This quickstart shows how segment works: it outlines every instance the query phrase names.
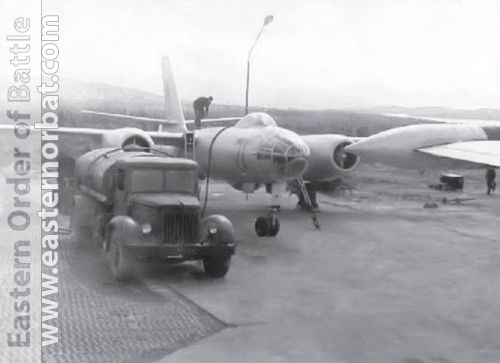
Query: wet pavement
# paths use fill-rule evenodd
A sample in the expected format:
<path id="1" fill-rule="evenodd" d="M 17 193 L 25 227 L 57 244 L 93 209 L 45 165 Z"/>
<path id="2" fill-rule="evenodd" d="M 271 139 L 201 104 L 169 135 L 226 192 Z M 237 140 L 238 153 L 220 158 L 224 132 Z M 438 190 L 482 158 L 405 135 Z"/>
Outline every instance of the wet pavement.
<path id="1" fill-rule="evenodd" d="M 71 238 L 67 234 L 62 240 L 64 246 L 60 250 L 62 255 L 58 266 L 60 270 L 59 297 L 59 317 L 58 322 L 60 342 L 44 349 L 43 362 L 75 363 L 96 362 L 104 363 L 111 362 L 149 362 L 219 331 L 226 326 L 213 316 L 171 289 L 160 296 L 139 280 L 128 283 L 118 283 L 113 281 L 103 254 L 99 249 L 77 249 L 72 244 Z"/>
<path id="2" fill-rule="evenodd" d="M 114 283 L 101 250 L 93 248 L 77 249 L 69 235 L 61 235 L 59 270 L 59 343 L 44 349 L 44 362 L 84 363 L 199 362 L 395 362 L 399 363 L 500 362 L 500 283 L 500 247 L 498 222 L 500 195 L 486 197 L 482 172 L 467 173 L 465 193 L 448 193 L 429 190 L 425 185 L 436 178 L 386 169 L 361 168 L 351 181 L 353 192 L 319 195 L 321 231 L 315 230 L 307 214 L 295 209 L 295 198 L 284 198 L 280 234 L 274 238 L 256 238 L 252 223 L 268 202 L 268 196 L 260 192 L 248 198 L 224 185 L 211 185 L 210 211 L 229 215 L 235 225 L 239 244 L 228 275 L 223 279 L 207 279 L 199 262 L 145 268 L 136 281 L 126 284 Z M 442 198 L 475 198 L 459 204 L 442 204 Z M 422 206 L 429 201 L 437 202 L 437 208 L 426 209 Z"/>
<path id="3" fill-rule="evenodd" d="M 436 192 L 427 188 L 425 181 L 432 181 L 435 176 L 403 172 L 393 176 L 384 169 L 380 172 L 360 169 L 359 177 L 351 181 L 355 187 L 353 193 L 319 196 L 321 231 L 314 230 L 307 216 L 294 210 L 294 199 L 285 199 L 281 219 L 282 229 L 277 238 L 253 238 L 252 221 L 266 197 L 257 195 L 231 208 L 241 240 L 231 271 L 224 281 L 201 284 L 191 279 L 175 276 L 163 278 L 174 288 L 233 327 L 171 354 L 158 362 L 314 362 L 392 362 L 413 363 L 436 362 L 500 362 L 500 343 L 496 337 L 500 336 L 500 291 L 500 246 L 498 220 L 500 209 L 500 196 L 485 197 L 482 172 L 470 172 L 465 193 Z M 164 291 L 156 275 L 143 279 L 160 294 Z M 223 206 L 232 192 L 228 191 L 212 201 L 212 207 Z M 444 198 L 475 198 L 459 204 L 442 204 Z M 437 208 L 427 209 L 422 206 L 428 201 L 437 201 Z"/>

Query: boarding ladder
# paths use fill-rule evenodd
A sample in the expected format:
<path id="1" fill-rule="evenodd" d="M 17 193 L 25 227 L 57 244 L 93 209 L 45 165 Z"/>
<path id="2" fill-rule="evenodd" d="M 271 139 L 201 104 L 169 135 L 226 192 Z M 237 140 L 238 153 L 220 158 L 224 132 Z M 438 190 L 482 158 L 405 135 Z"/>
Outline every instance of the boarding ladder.
<path id="1" fill-rule="evenodd" d="M 195 143 L 194 132 L 189 131 L 185 133 L 184 140 L 184 154 L 185 158 L 189 158 L 190 159 L 195 160 L 196 156 L 195 151 Z"/>
<path id="2" fill-rule="evenodd" d="M 320 229 L 321 227 L 319 221 L 319 220 L 313 207 L 312 204 L 309 193 L 305 185 L 305 183 L 301 175 L 299 175 L 296 180 L 303 197 L 304 197 L 304 200 L 309 208 L 309 210 L 313 224 L 316 229 Z"/>

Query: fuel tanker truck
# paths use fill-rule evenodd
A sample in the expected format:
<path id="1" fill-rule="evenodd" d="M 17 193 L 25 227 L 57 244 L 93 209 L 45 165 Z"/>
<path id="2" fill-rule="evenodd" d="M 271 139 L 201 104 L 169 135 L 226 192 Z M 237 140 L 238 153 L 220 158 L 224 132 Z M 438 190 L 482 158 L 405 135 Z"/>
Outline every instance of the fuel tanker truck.
<path id="1" fill-rule="evenodd" d="M 72 218 L 72 226 L 75 238 L 79 244 L 97 244 L 103 247 L 114 279 L 118 281 L 132 279 L 141 263 L 154 262 L 175 263 L 190 260 L 202 260 L 205 273 L 212 277 L 223 277 L 228 271 L 231 257 L 235 250 L 235 235 L 233 226 L 227 218 L 221 215 L 211 215 L 201 219 L 198 191 L 198 178 L 197 163 L 188 159 L 167 157 L 143 150 L 110 149 L 106 148 L 91 151 L 83 155 L 77 160 L 75 168 L 75 181 L 80 194 L 75 196 Z"/>

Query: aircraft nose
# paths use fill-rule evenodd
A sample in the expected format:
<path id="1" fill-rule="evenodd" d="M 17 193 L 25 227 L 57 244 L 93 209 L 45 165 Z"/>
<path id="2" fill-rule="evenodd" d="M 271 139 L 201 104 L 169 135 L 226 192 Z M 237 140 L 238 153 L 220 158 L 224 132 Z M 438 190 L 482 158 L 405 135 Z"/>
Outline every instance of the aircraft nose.
<path id="1" fill-rule="evenodd" d="M 308 159 L 310 151 L 309 150 L 308 146 L 304 143 L 294 143 L 284 151 L 284 156 L 288 162 L 298 159 L 304 159 L 304 160 Z"/>
<path id="2" fill-rule="evenodd" d="M 292 133 L 286 133 L 281 129 L 279 134 L 276 134 L 260 143 L 258 152 L 257 153 L 257 159 L 266 160 L 271 160 L 278 173 L 287 178 L 292 178 L 302 174 L 305 170 L 307 166 L 310 153 L 309 147 L 307 145 L 299 136 Z"/>
<path id="3" fill-rule="evenodd" d="M 306 169 L 310 152 L 308 147 L 304 142 L 299 144 L 295 144 L 288 149 L 285 154 L 286 162 L 285 173 L 287 177 L 295 177 L 302 174 Z"/>
<path id="4" fill-rule="evenodd" d="M 296 177 L 304 173 L 305 170 L 307 166 L 307 160 L 303 159 L 294 159 L 287 164 L 285 168 L 285 176 L 291 178 Z"/>
<path id="5" fill-rule="evenodd" d="M 295 140 L 285 151 L 283 156 L 286 161 L 285 172 L 286 177 L 295 177 L 302 174 L 305 170 L 307 166 L 310 151 L 307 145 L 301 140 Z"/>

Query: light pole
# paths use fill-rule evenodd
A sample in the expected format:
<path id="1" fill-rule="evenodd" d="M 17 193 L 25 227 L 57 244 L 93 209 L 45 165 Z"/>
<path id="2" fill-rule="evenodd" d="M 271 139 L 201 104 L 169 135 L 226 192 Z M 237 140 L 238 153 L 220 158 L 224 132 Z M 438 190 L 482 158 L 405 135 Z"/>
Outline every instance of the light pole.
<path id="1" fill-rule="evenodd" d="M 273 15 L 268 15 L 264 20 L 264 21 L 255 40 L 252 45 L 248 53 L 247 62 L 247 67 L 246 88 L 245 109 L 245 115 L 248 114 L 249 92 L 250 67 L 250 60 L 251 54 L 264 29 L 268 24 L 272 22 L 274 18 Z"/>

